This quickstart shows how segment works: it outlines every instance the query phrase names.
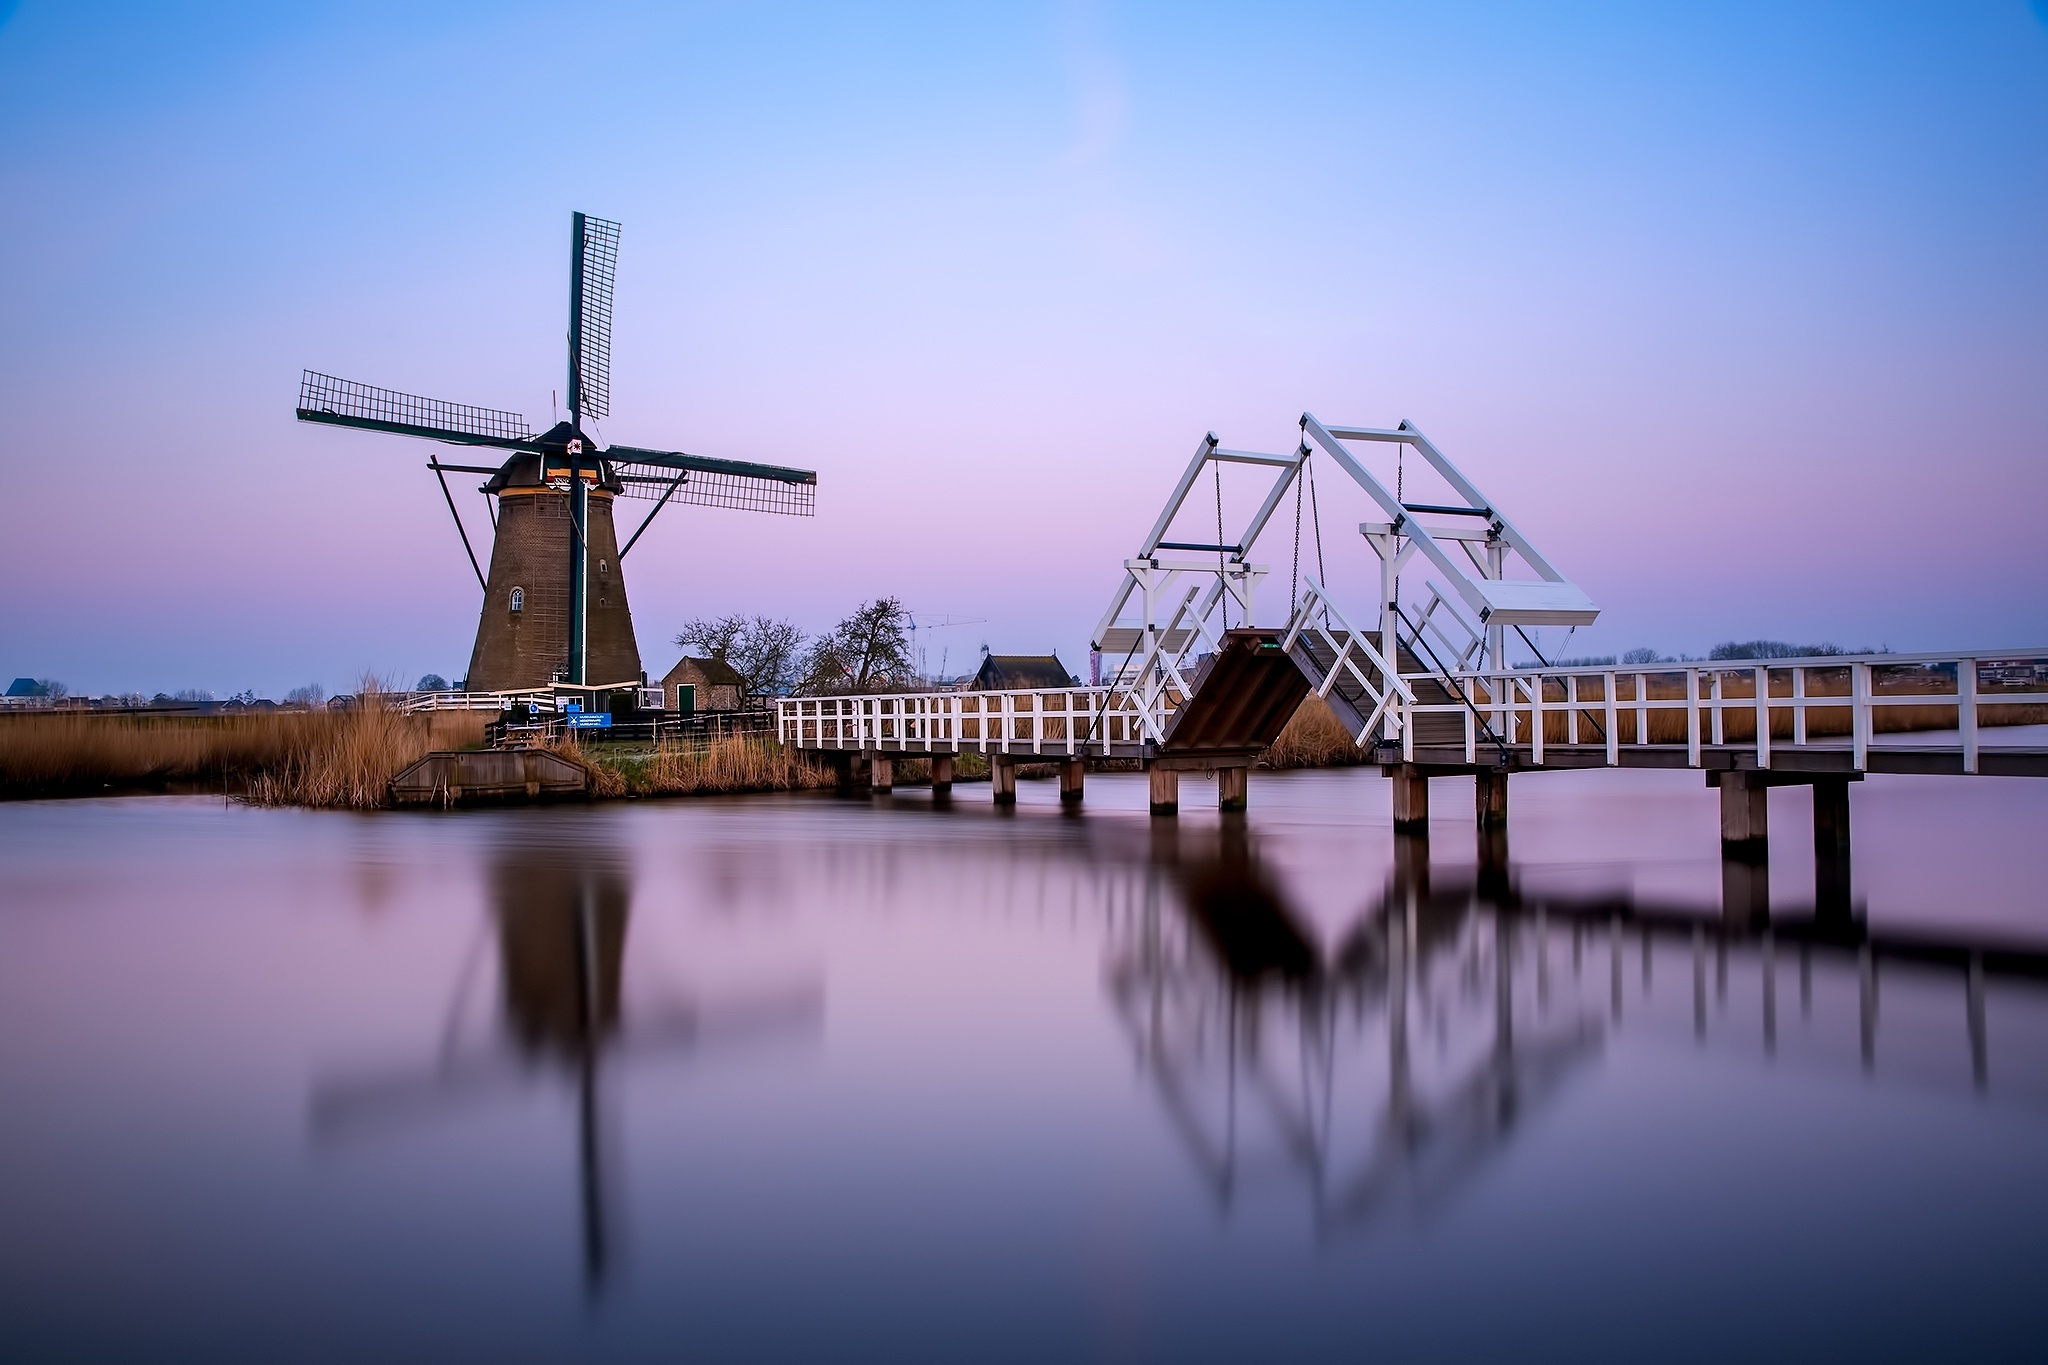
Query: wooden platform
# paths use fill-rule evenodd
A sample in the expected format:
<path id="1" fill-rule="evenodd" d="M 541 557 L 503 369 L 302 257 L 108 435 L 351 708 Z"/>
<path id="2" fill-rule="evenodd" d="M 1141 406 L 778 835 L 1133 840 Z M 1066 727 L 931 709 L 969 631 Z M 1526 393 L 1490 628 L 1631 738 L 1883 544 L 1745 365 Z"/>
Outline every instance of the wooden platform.
<path id="1" fill-rule="evenodd" d="M 449 806 L 588 798 L 591 784 L 589 771 L 580 764 L 548 749 L 504 749 L 432 752 L 407 767 L 391 780 L 390 792 L 394 806 Z"/>
<path id="2" fill-rule="evenodd" d="M 1256 757 L 1276 740 L 1310 688 L 1297 662 L 1280 649 L 1281 631 L 1255 629 L 1232 629 L 1224 634 L 1221 651 L 1209 660 L 1194 680 L 1195 693 L 1174 712 L 1154 759 L 1185 762 L 1226 757 L 1240 763 Z"/>

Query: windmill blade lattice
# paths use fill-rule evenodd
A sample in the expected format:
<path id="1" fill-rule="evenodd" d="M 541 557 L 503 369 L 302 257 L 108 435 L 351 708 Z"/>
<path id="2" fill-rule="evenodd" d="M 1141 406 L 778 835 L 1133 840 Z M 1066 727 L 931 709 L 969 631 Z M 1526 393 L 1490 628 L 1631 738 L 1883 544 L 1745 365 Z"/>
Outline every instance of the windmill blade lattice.
<path id="1" fill-rule="evenodd" d="M 603 452 L 624 488 L 624 496 L 680 503 L 800 516 L 815 514 L 816 475 L 813 471 L 614 445 Z"/>
<path id="2" fill-rule="evenodd" d="M 296 414 L 302 420 L 366 428 L 464 444 L 519 448 L 530 445 L 535 438 L 526 419 L 519 413 L 426 398 L 344 379 L 305 369 Z"/>
<path id="3" fill-rule="evenodd" d="M 603 419 L 609 416 L 609 364 L 611 345 L 612 312 L 620 223 L 577 214 L 579 245 L 575 283 L 578 299 L 578 367 L 581 391 L 578 412 L 583 416 Z"/>

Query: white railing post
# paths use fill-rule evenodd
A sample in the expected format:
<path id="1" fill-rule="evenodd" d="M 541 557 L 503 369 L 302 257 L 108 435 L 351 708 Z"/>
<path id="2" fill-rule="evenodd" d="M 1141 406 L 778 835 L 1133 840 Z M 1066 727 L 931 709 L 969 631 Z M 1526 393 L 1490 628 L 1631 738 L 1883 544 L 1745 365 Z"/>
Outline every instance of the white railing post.
<path id="1" fill-rule="evenodd" d="M 1635 678 L 1635 694 L 1637 730 L 1637 743 L 1647 746 L 1651 742 L 1647 690 L 1647 673 L 1636 673 Z"/>
<path id="2" fill-rule="evenodd" d="M 1698 669 L 1688 669 L 1684 671 L 1687 717 L 1688 766 L 1696 768 L 1701 767 L 1701 725 L 1699 689 L 1700 675 Z"/>
<path id="3" fill-rule="evenodd" d="M 1604 674 L 1604 710 L 1605 734 L 1608 766 L 1619 766 L 1619 746 L 1617 692 L 1617 675 L 1611 671 Z"/>
<path id="4" fill-rule="evenodd" d="M 1544 764 L 1545 719 L 1544 704 L 1545 680 L 1543 675 L 1539 672 L 1534 675 L 1530 689 L 1532 762 L 1538 767 Z"/>
<path id="5" fill-rule="evenodd" d="M 1978 666 L 1975 658 L 1965 658 L 1957 661 L 1958 726 L 1962 745 L 1963 770 L 1967 775 L 1978 772 L 1979 748 L 1977 702 Z"/>
<path id="6" fill-rule="evenodd" d="M 1465 757 L 1467 764 L 1476 764 L 1476 716 L 1473 707 L 1469 705 L 1462 710 L 1464 729 Z M 1412 706 L 1411 704 L 1409 729 L 1412 734 Z"/>
<path id="7" fill-rule="evenodd" d="M 1575 747 L 1579 742 L 1578 674 L 1569 674 L 1565 676 L 1567 715 L 1567 743 Z"/>
<path id="8" fill-rule="evenodd" d="M 1805 704 L 1806 692 L 1806 668 L 1796 666 L 1793 670 L 1792 692 L 1793 698 L 1793 743 L 1797 748 L 1807 745 L 1807 717 Z"/>
<path id="9" fill-rule="evenodd" d="M 1754 671 L 1756 695 L 1755 704 L 1757 729 L 1756 744 L 1756 758 L 1759 769 L 1769 770 L 1771 763 L 1768 666 L 1759 666 Z"/>
<path id="10" fill-rule="evenodd" d="M 1711 724 L 1712 742 L 1715 747 L 1722 747 L 1725 743 L 1723 711 L 1724 689 L 1724 675 L 1720 670 L 1712 673 L 1711 684 Z"/>
<path id="11" fill-rule="evenodd" d="M 1869 664 L 1859 662 L 1852 665 L 1852 736 L 1853 766 L 1856 771 L 1866 771 L 1871 729 L 1871 677 Z"/>

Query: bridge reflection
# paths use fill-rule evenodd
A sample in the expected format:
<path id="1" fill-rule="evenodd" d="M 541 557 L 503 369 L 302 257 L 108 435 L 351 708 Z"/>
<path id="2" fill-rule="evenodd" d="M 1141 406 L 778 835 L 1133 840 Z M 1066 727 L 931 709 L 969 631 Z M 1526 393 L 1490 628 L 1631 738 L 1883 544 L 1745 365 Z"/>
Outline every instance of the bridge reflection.
<path id="1" fill-rule="evenodd" d="M 1325 1233 L 1368 1221 L 1404 1204 L 1427 1213 L 1452 1197 L 1504 1147 L 1521 1124 L 1550 1105 L 1600 1052 L 1605 1031 L 1599 1014 L 1543 990 L 1544 1007 L 1517 1015 L 1517 977 L 1536 970 L 1521 954 L 1513 920 L 1475 915 L 1470 894 L 1431 895 L 1424 848 L 1407 846 L 1388 885 L 1330 954 L 1319 952 L 1240 826 L 1164 850 L 1148 882 L 1142 914 L 1122 921 L 1109 946 L 1108 988 L 1145 1073 L 1218 1206 L 1228 1210 L 1243 1183 L 1291 1173 L 1306 1186 L 1316 1226 Z"/>
<path id="2" fill-rule="evenodd" d="M 1156 831 L 1135 910 L 1108 915 L 1106 986 L 1143 1073 L 1218 1209 L 1227 1212 L 1255 1185 L 1300 1184 L 1319 1235 L 1328 1237 L 1402 1213 L 1426 1218 L 1458 1195 L 1537 1117 L 1561 1104 L 1626 1028 L 1712 1045 L 1795 1051 L 1802 1062 L 1877 1072 L 1880 962 L 1905 1035 L 1882 1079 L 1918 1084 L 1952 1082 L 1967 1051 L 1969 1085 L 1989 1091 L 1986 972 L 2048 1008 L 2048 957 L 1962 937 L 1873 938 L 1863 923 L 1833 914 L 1775 924 L 1644 903 L 1622 893 L 1525 888 L 1506 858 L 1505 840 L 1482 833 L 1479 864 L 1433 875 L 1426 840 L 1398 835 L 1391 870 L 1326 949 L 1241 820 L 1207 833 Z M 2036 1057 L 2006 1090 L 2048 1100 Z M 1779 1001 L 1782 958 L 1796 959 L 1797 1005 Z"/>

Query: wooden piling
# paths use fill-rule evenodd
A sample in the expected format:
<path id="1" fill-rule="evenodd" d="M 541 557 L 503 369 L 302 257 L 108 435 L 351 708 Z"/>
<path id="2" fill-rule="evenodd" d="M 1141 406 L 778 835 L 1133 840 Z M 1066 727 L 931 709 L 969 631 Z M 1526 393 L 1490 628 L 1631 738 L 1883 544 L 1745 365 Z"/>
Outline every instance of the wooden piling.
<path id="1" fill-rule="evenodd" d="M 1219 809 L 1224 812 L 1240 812 L 1246 810 L 1248 805 L 1248 767 L 1229 767 L 1218 770 Z"/>
<path id="2" fill-rule="evenodd" d="M 893 758 L 881 755 L 875 755 L 870 758 L 870 785 L 873 792 L 889 794 L 893 787 Z"/>
<path id="3" fill-rule="evenodd" d="M 994 804 L 998 806 L 1014 806 L 1016 802 L 1016 786 L 1015 765 L 1006 755 L 990 754 L 991 781 Z"/>
<path id="4" fill-rule="evenodd" d="M 1851 914 L 1850 784 L 1848 779 L 1822 779 L 1812 782 L 1814 832 L 1816 913 L 1823 918 L 1846 920 Z"/>
<path id="5" fill-rule="evenodd" d="M 1475 813 L 1478 826 L 1482 829 L 1506 827 L 1508 815 L 1508 774 L 1503 771 L 1482 771 L 1475 774 Z"/>
<path id="6" fill-rule="evenodd" d="M 1723 901 L 1723 919 L 1729 926 L 1744 928 L 1757 926 L 1767 922 L 1769 915 L 1768 881 L 1768 862 L 1744 857 L 1724 857 L 1722 863 Z"/>
<path id="7" fill-rule="evenodd" d="M 1718 773 L 1720 794 L 1721 838 L 1724 858 L 1760 861 L 1766 856 L 1768 832 L 1768 787 L 1761 774 L 1742 771 Z"/>
<path id="8" fill-rule="evenodd" d="M 955 758 L 953 754 L 935 753 L 930 757 L 931 783 L 934 796 L 950 793 L 955 775 Z"/>
<path id="9" fill-rule="evenodd" d="M 1084 782 L 1084 763 L 1077 757 L 1063 760 L 1060 764 L 1059 781 L 1059 797 L 1062 804 L 1076 804 L 1082 802 Z"/>
<path id="10" fill-rule="evenodd" d="M 1411 764 L 1402 764 L 1387 770 L 1393 784 L 1393 821 L 1397 831 L 1426 835 L 1428 827 L 1428 779 L 1426 770 Z"/>
<path id="11" fill-rule="evenodd" d="M 1168 816 L 1177 815 L 1178 806 L 1179 774 L 1178 770 L 1153 766 L 1149 771 L 1150 795 L 1150 814 L 1157 816 Z"/>

